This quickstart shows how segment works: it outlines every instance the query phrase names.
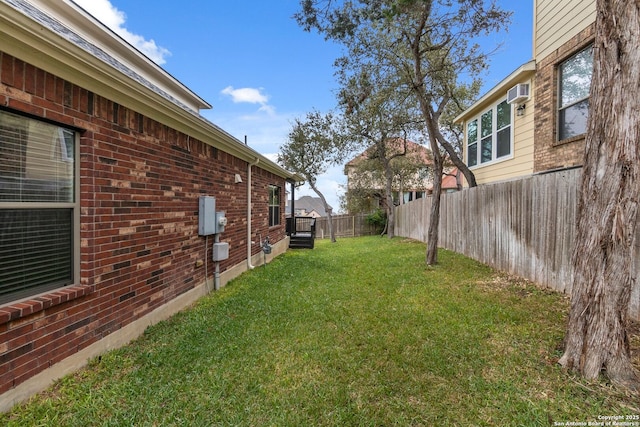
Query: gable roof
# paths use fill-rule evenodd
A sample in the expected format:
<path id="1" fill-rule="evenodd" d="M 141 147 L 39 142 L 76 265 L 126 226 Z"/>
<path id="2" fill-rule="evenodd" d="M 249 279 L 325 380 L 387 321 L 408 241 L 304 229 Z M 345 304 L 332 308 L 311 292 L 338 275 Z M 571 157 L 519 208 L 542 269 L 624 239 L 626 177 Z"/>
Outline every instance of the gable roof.
<path id="1" fill-rule="evenodd" d="M 387 142 L 387 147 L 394 153 L 401 153 L 404 149 L 404 143 L 406 142 L 406 155 L 411 157 L 415 156 L 422 160 L 426 164 L 432 164 L 432 157 L 430 149 L 425 146 L 412 141 L 399 138 L 390 138 Z M 372 145 L 345 164 L 345 168 L 355 166 L 360 162 L 372 158 L 375 154 L 376 145 Z"/>
<path id="2" fill-rule="evenodd" d="M 307 212 L 315 211 L 322 217 L 327 215 L 324 205 L 319 197 L 303 196 L 295 201 L 295 209 L 303 209 Z"/>
<path id="3" fill-rule="evenodd" d="M 289 172 L 200 115 L 198 110 L 212 108 L 209 104 L 144 55 L 70 0 L 0 0 L 0 36 L 2 43 L 0 50 L 67 81 L 148 117 L 238 158 L 253 164 L 259 163 L 261 168 L 289 180 L 300 182 L 305 180 L 299 175 Z"/>

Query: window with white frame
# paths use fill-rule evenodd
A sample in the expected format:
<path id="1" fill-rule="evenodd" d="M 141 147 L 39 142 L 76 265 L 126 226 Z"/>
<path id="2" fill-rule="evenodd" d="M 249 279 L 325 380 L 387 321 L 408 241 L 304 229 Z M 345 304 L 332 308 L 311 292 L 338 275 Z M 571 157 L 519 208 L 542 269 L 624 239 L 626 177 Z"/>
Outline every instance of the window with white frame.
<path id="1" fill-rule="evenodd" d="M 511 156 L 512 152 L 512 116 L 511 105 L 504 101 L 501 102 L 472 120 L 467 122 L 467 165 L 471 167 L 494 161 Z"/>
<path id="2" fill-rule="evenodd" d="M 72 130 L 4 111 L 0 111 L 0 304 L 6 303 L 71 284 L 74 280 L 74 244 L 75 214 L 78 208 L 75 195 L 76 185 L 76 133 Z"/>
<path id="3" fill-rule="evenodd" d="M 558 68 L 559 95 L 558 116 L 558 141 L 581 135 L 586 132 L 587 121 L 589 109 L 589 94 L 593 69 L 593 50 L 591 45 L 561 63 Z"/>
<path id="4" fill-rule="evenodd" d="M 280 225 L 280 187 L 273 185 L 269 185 L 269 194 L 268 198 L 269 210 L 269 227 L 273 226 Z"/>

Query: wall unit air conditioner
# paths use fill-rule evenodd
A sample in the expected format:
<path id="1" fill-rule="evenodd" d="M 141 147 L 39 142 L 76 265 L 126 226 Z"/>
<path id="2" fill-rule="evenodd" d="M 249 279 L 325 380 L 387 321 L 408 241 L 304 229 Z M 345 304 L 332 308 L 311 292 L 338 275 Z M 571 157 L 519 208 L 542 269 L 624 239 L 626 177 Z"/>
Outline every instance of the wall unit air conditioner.
<path id="1" fill-rule="evenodd" d="M 529 89 L 530 85 L 527 83 L 522 83 L 516 85 L 507 91 L 507 102 L 510 104 L 516 104 L 524 102 L 529 99 Z"/>

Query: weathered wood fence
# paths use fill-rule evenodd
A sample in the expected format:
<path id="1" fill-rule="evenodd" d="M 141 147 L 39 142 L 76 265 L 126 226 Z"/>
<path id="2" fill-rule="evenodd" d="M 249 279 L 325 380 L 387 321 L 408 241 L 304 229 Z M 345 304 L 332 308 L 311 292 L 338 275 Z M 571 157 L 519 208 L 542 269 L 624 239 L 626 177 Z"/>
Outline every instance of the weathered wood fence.
<path id="1" fill-rule="evenodd" d="M 495 268 L 530 280 L 540 285 L 566 293 L 570 292 L 572 281 L 570 261 L 575 232 L 578 190 L 580 184 L 581 168 L 533 176 L 507 182 L 483 185 L 455 193 L 443 194 L 441 201 L 439 236 L 439 246 L 463 254 Z M 430 212 L 431 198 L 424 198 L 396 207 L 396 234 L 426 242 Z M 632 292 L 629 315 L 640 320 L 640 280 Z M 635 267 L 640 277 L 640 261 L 635 256 Z M 640 253 L 640 238 L 637 238 L 635 253 Z"/>
<path id="2" fill-rule="evenodd" d="M 377 229 L 373 226 L 366 223 L 366 214 L 359 214 L 357 215 L 336 215 L 332 216 L 334 229 L 336 237 L 352 237 L 377 234 Z M 327 217 L 321 217 L 316 219 L 316 238 L 330 238 Z"/>

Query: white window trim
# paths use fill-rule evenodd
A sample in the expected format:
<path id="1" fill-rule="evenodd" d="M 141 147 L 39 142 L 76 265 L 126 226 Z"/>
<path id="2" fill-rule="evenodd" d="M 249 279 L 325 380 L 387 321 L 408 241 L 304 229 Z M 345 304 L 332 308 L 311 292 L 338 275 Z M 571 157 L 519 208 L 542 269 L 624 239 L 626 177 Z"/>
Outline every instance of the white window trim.
<path id="1" fill-rule="evenodd" d="M 514 158 L 514 133 L 515 109 L 513 105 L 510 107 L 510 154 L 505 156 L 499 157 L 483 163 L 480 162 L 481 150 L 480 152 L 481 136 L 481 116 L 488 111 L 492 109 L 492 156 L 497 152 L 497 106 L 506 100 L 505 98 L 494 103 L 488 108 L 483 109 L 479 114 L 465 121 L 464 132 L 464 145 L 465 164 L 468 164 L 468 155 L 469 151 L 468 136 L 468 125 L 476 119 L 478 124 L 477 133 L 477 141 L 476 139 L 478 162 L 475 166 L 469 166 L 469 170 L 474 170 L 504 162 Z"/>

